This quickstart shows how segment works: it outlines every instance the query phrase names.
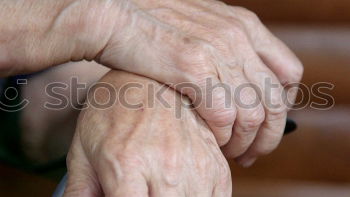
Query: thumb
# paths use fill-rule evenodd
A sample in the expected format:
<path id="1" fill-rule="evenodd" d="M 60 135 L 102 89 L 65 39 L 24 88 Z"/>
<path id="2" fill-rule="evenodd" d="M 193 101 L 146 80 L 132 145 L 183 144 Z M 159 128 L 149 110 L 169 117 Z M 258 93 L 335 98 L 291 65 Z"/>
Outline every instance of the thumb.
<path id="1" fill-rule="evenodd" d="M 66 188 L 64 193 L 64 197 L 93 197 L 102 196 L 102 191 L 99 184 L 98 179 L 86 157 L 80 144 L 80 142 L 75 144 L 74 139 L 73 144 L 71 149 L 67 158 L 68 172 L 68 178 Z"/>

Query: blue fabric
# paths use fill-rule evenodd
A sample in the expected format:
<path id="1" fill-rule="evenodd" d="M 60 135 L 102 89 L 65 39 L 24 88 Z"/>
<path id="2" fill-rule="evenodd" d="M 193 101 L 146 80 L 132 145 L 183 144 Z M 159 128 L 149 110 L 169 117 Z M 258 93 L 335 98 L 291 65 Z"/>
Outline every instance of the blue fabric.
<path id="1" fill-rule="evenodd" d="M 62 197 L 64 193 L 66 185 L 67 179 L 67 175 L 65 175 L 60 182 L 55 191 L 52 197 Z"/>

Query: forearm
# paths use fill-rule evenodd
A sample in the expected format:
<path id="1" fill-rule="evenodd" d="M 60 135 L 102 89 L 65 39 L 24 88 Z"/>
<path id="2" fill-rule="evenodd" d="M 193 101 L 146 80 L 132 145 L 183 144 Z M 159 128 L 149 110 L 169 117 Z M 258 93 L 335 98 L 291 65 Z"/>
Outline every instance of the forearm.
<path id="1" fill-rule="evenodd" d="M 7 76 L 12 74 L 36 71 L 54 65 L 60 64 L 72 60 L 93 59 L 104 46 L 108 38 L 104 36 L 107 30 L 103 28 L 106 21 L 104 21 L 101 13 L 103 9 L 101 7 L 103 1 L 73 0 L 64 0 L 60 1 L 52 0 L 38 0 L 34 1 L 22 0 L 17 1 L 7 0 L 0 0 L 0 76 Z"/>
<path id="2" fill-rule="evenodd" d="M 108 99 L 114 99 L 112 94 L 116 95 L 115 101 L 111 107 L 122 107 L 124 111 L 135 111 L 135 109 L 149 110 L 153 110 L 158 107 L 163 108 L 175 109 L 180 103 L 180 95 L 178 92 L 171 88 L 152 79 L 142 76 L 122 71 L 114 70 L 110 70 L 99 82 L 103 84 L 108 84 L 108 86 L 113 87 L 113 91 L 111 94 L 107 94 L 107 91 L 102 91 L 98 90 L 94 91 L 93 89 L 89 92 L 88 99 L 88 104 L 91 105 L 96 102 L 99 103 L 104 103 Z M 95 86 L 99 88 L 99 85 Z M 112 91 L 112 88 L 108 89 Z"/>

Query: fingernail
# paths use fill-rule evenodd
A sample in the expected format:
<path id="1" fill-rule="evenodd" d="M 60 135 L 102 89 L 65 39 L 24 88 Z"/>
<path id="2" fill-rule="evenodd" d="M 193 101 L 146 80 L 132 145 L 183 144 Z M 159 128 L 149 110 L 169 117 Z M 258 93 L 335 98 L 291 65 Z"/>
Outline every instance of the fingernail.
<path id="1" fill-rule="evenodd" d="M 246 158 L 248 159 L 244 159 L 240 161 L 239 162 L 239 163 L 242 167 L 247 168 L 251 167 L 255 162 L 257 159 L 258 158 Z"/>

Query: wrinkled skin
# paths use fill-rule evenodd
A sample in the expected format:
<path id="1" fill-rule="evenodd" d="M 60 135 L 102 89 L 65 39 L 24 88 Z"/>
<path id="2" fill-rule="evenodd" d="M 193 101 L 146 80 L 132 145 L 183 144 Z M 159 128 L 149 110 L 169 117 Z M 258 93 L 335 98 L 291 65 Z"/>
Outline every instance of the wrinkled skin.
<path id="1" fill-rule="evenodd" d="M 167 84 L 190 97 L 194 102 L 197 111 L 210 127 L 220 145 L 227 145 L 222 149 L 227 157 L 236 158 L 238 162 L 244 166 L 251 166 L 258 156 L 267 154 L 277 147 L 283 134 L 287 112 L 287 107 L 283 101 L 283 92 L 289 89 L 283 85 L 300 81 L 303 71 L 301 63 L 290 50 L 264 27 L 255 14 L 243 8 L 237 7 L 231 7 L 217 1 L 207 0 L 196 1 L 192 0 L 183 1 L 165 0 L 135 0 L 131 1 L 120 1 L 108 8 L 112 10 L 117 6 L 120 11 L 116 22 L 109 41 L 98 57 L 98 61 L 105 65 L 122 65 L 117 68 L 143 75 Z M 210 97 L 214 98 L 210 108 L 206 107 L 205 94 L 195 94 L 191 90 L 179 88 L 176 84 L 187 82 L 195 84 L 202 90 L 206 89 L 205 81 L 210 78 L 214 86 L 219 83 L 227 83 L 232 90 L 243 84 L 251 83 L 250 87 L 256 86 L 260 91 L 245 87 L 240 96 L 243 103 L 254 103 L 260 96 L 261 100 L 256 106 L 250 108 L 240 107 L 234 104 L 227 108 L 224 88 L 216 88 Z M 276 88 L 269 90 L 264 83 L 266 79 L 270 79 L 272 84 L 276 84 Z M 295 88 L 289 94 L 290 100 L 294 100 L 296 95 Z M 276 104 L 280 107 L 269 107 L 268 103 Z"/>
<path id="2" fill-rule="evenodd" d="M 167 89 L 162 96 L 165 100 L 169 101 L 166 108 L 157 98 L 153 106 L 148 105 L 150 92 L 149 84 L 153 84 L 156 90 L 160 89 L 160 84 L 146 78 L 118 71 L 110 71 L 101 81 L 112 85 L 119 91 L 124 84 L 136 82 L 145 86 L 141 88 L 131 88 L 123 98 L 130 104 L 137 104 L 141 103 L 145 106 L 138 109 L 126 108 L 119 99 L 110 109 L 98 109 L 90 106 L 81 112 L 72 146 L 68 158 L 68 184 L 65 197 L 90 196 L 141 197 L 178 197 L 182 196 L 201 197 L 228 197 L 232 195 L 231 189 L 232 185 L 229 167 L 211 131 L 197 113 L 188 106 L 189 102 L 186 98 L 181 100 L 180 95 L 171 89 Z M 96 101 L 104 104 L 110 97 L 103 89 L 96 91 L 95 98 L 93 93 L 88 94 L 88 101 Z M 180 118 L 176 118 L 176 110 L 181 114 Z"/>
<path id="3" fill-rule="evenodd" d="M 23 0 L 15 1 L 8 0 L 0 2 L 5 5 L 0 7 L 0 17 L 6 22 L 0 23 L 0 75 L 4 76 L 21 72 L 31 72 L 72 60 L 94 60 L 113 69 L 118 69 L 142 75 L 166 84 L 188 96 L 194 102 L 197 112 L 207 123 L 227 157 L 236 158 L 239 163 L 249 167 L 259 156 L 267 154 L 277 147 L 282 137 L 287 111 L 281 95 L 290 88 L 283 85 L 300 81 L 303 71 L 302 65 L 290 50 L 264 27 L 255 14 L 243 8 L 228 6 L 221 2 L 212 0 L 83 0 L 66 0 L 62 1 L 50 0 L 27 1 Z M 254 108 L 242 108 L 234 104 L 226 108 L 225 90 L 221 88 L 214 89 L 212 107 L 206 107 L 205 92 L 199 95 L 188 89 L 181 88 L 175 84 L 188 82 L 202 90 L 206 89 L 205 81 L 210 78 L 214 85 L 224 82 L 232 89 L 249 82 L 260 90 L 249 88 L 241 92 L 242 103 L 253 103 L 258 96 L 262 99 Z M 270 79 L 277 87 L 269 91 L 264 84 L 264 79 Z M 290 100 L 294 100 L 296 91 L 289 94 Z M 269 107 L 266 103 L 273 103 L 279 107 Z"/>

